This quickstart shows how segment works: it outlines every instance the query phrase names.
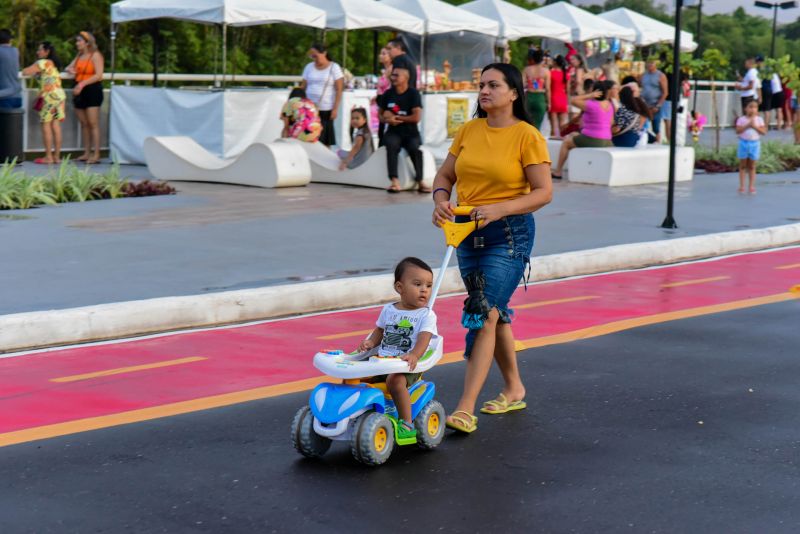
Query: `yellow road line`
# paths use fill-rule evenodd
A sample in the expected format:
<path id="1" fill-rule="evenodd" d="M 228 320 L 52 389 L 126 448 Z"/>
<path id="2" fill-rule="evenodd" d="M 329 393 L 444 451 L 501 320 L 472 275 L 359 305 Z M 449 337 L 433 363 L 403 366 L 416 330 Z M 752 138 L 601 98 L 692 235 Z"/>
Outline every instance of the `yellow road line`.
<path id="1" fill-rule="evenodd" d="M 713 277 L 677 282 L 662 284 L 661 287 L 666 288 L 676 287 L 706 283 L 723 280 L 730 279 L 730 276 L 716 276 L 718 277 Z"/>
<path id="2" fill-rule="evenodd" d="M 800 268 L 800 263 L 795 263 L 797 264 L 791 264 L 779 266 L 775 267 L 775 269 L 782 269 L 780 270 L 791 269 Z"/>
<path id="3" fill-rule="evenodd" d="M 0 434 L 0 447 L 92 430 L 199 411 L 308 390 L 325 381 L 329 381 L 330 377 L 321 376 L 292 382 L 196 399 L 125 412 L 14 431 Z M 800 293 L 786 292 L 779 294 L 653 315 L 618 321 L 554 335 L 526 340 L 521 342 L 527 348 L 532 348 L 596 337 L 642 326 L 786 301 L 796 299 Z M 445 353 L 441 363 L 450 363 L 462 360 L 462 351 Z M 516 348 L 520 347 L 519 341 Z"/>
<path id="4" fill-rule="evenodd" d="M 527 309 L 534 308 L 551 305 L 573 302 L 583 301 L 597 299 L 601 297 L 597 296 L 580 296 L 578 297 L 574 297 L 554 300 L 544 301 L 520 305 L 514 306 L 512 307 L 516 310 L 521 309 Z"/>
<path id="5" fill-rule="evenodd" d="M 371 333 L 372 329 L 368 330 L 364 330 L 341 333 L 323 336 L 318 337 L 317 339 L 325 340 L 329 340 L 345 338 L 359 336 L 365 336 Z"/>
<path id="6" fill-rule="evenodd" d="M 91 379 L 101 377 L 152 369 L 178 365 L 199 361 L 206 360 L 206 357 L 188 357 L 185 358 L 127 367 L 106 370 L 83 374 L 62 377 L 50 379 L 50 382 L 65 383 Z"/>
<path id="7" fill-rule="evenodd" d="M 311 389 L 318 384 L 330 380 L 329 377 L 322 376 L 309 379 L 225 394 L 218 395 L 113 414 L 48 425 L 0 434 L 0 447 L 31 441 L 121 425 L 226 406 Z"/>

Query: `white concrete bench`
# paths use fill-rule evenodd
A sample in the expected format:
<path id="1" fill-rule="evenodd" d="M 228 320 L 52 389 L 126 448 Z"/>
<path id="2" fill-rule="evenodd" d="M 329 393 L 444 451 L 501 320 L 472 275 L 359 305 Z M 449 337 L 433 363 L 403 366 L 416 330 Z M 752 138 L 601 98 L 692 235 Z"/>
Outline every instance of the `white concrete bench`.
<path id="1" fill-rule="evenodd" d="M 145 161 L 151 174 L 160 180 L 177 181 L 197 181 L 236 184 L 268 188 L 302 186 L 307 185 L 311 178 L 311 169 L 308 157 L 301 147 L 280 143 L 253 143 L 241 154 L 234 158 L 222 159 L 209 152 L 190 137 L 180 136 L 166 137 L 147 137 L 144 142 Z"/>
<path id="2" fill-rule="evenodd" d="M 311 169 L 311 181 L 315 183 L 331 183 L 385 189 L 390 185 L 387 172 L 386 147 L 380 147 L 361 165 L 353 169 L 339 170 L 340 159 L 332 150 L 320 143 L 307 143 L 293 139 L 282 139 L 278 142 L 288 145 L 300 147 L 305 153 L 310 161 Z M 403 149 L 399 155 L 398 168 L 398 177 L 401 189 L 406 190 L 416 188 L 415 175 L 412 162 Z M 423 158 L 423 173 L 422 182 L 427 188 L 431 186 L 436 173 L 436 164 L 433 156 L 425 147 L 421 147 Z"/>
<path id="3" fill-rule="evenodd" d="M 620 147 L 602 148 L 576 148 L 570 151 L 568 161 L 568 180 L 572 182 L 612 186 L 625 186 L 668 182 L 669 170 L 669 146 L 649 146 L 645 148 L 624 148 Z M 675 181 L 689 181 L 693 179 L 695 154 L 693 147 L 676 147 Z"/>

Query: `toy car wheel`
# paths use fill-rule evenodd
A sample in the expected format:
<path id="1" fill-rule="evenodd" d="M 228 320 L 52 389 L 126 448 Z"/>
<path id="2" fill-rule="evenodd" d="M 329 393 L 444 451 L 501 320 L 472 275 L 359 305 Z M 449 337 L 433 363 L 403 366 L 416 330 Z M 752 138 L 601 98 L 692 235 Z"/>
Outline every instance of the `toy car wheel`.
<path id="1" fill-rule="evenodd" d="M 305 406 L 298 410 L 293 420 L 291 431 L 293 444 L 296 450 L 305 457 L 314 458 L 323 456 L 327 451 L 331 444 L 331 440 L 317 434 L 313 428 L 313 420 L 314 418 L 309 406 Z"/>
<path id="2" fill-rule="evenodd" d="M 390 456 L 394 446 L 394 431 L 391 421 L 383 414 L 376 412 L 369 412 L 362 415 L 357 419 L 351 443 L 351 451 L 355 459 L 362 463 L 372 466 L 383 464 Z"/>
<path id="3" fill-rule="evenodd" d="M 417 443 L 420 448 L 425 449 L 432 449 L 438 446 L 441 442 L 444 436 L 446 412 L 441 404 L 435 400 L 431 400 L 419 413 L 415 419 L 414 424 L 417 431 Z"/>

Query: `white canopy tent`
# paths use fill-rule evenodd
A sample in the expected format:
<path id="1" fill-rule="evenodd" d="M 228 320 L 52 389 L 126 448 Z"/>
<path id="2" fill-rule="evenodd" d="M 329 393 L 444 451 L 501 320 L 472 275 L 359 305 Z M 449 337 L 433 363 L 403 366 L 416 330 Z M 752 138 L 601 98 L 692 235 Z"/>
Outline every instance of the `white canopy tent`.
<path id="1" fill-rule="evenodd" d="M 308 4 L 324 10 L 327 16 L 326 28 L 344 30 L 343 47 L 343 58 L 342 65 L 346 68 L 347 48 L 347 31 L 359 29 L 391 29 L 416 34 L 423 34 L 425 25 L 424 21 L 420 18 L 374 0 L 303 0 Z"/>
<path id="2" fill-rule="evenodd" d="M 111 5 L 112 35 L 112 74 L 114 72 L 116 24 L 126 22 L 164 18 L 180 19 L 201 23 L 221 25 L 223 30 L 223 45 L 222 60 L 223 82 L 226 70 L 227 26 L 240 26 L 263 25 L 275 23 L 284 23 L 317 28 L 326 28 L 326 13 L 322 10 L 295 0 L 266 1 L 262 0 L 125 0 Z"/>
<path id="3" fill-rule="evenodd" d="M 616 38 L 628 41 L 634 41 L 637 33 L 632 29 L 616 24 L 584 10 L 562 1 L 532 10 L 532 13 L 543 16 L 570 27 L 572 31 L 572 42 L 582 42 L 602 38 Z"/>
<path id="4" fill-rule="evenodd" d="M 613 23 L 634 29 L 636 35 L 635 44 L 640 47 L 664 42 L 673 43 L 675 36 L 675 27 L 669 25 L 626 8 L 618 8 L 598 15 L 598 16 Z M 681 50 L 687 52 L 693 52 L 698 46 L 691 33 L 681 30 Z"/>
<path id="5" fill-rule="evenodd" d="M 460 8 L 439 0 L 382 0 L 381 3 L 397 8 L 424 20 L 424 34 L 429 35 L 462 31 L 469 31 L 497 37 L 500 32 L 499 22 L 472 13 Z"/>
<path id="6" fill-rule="evenodd" d="M 459 8 L 496 21 L 500 24 L 500 38 L 510 40 L 515 40 L 526 37 L 542 37 L 564 41 L 571 41 L 571 28 L 565 25 L 538 14 L 532 12 L 503 0 L 474 0 L 474 1 L 459 5 Z"/>
<path id="7" fill-rule="evenodd" d="M 387 28 L 417 34 L 425 33 L 425 21 L 419 17 L 376 0 L 304 0 L 304 3 L 317 7 L 325 11 L 327 19 L 326 28 L 333 29 L 346 30 Z"/>

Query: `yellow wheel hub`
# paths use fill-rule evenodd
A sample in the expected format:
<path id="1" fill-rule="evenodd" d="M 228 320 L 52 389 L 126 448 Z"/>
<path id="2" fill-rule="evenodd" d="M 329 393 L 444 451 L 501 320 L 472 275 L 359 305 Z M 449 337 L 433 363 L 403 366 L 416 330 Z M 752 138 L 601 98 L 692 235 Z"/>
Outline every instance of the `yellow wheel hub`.
<path id="1" fill-rule="evenodd" d="M 439 417 L 437 413 L 432 413 L 428 419 L 427 424 L 427 430 L 429 435 L 434 436 L 438 433 L 440 426 L 440 421 Z"/>
<path id="2" fill-rule="evenodd" d="M 387 440 L 387 431 L 383 428 L 379 428 L 375 433 L 373 441 L 374 447 L 377 452 L 382 452 L 386 446 Z"/>

